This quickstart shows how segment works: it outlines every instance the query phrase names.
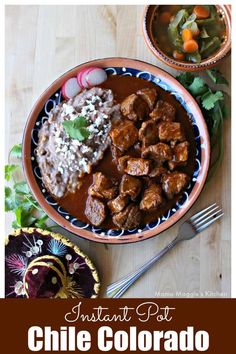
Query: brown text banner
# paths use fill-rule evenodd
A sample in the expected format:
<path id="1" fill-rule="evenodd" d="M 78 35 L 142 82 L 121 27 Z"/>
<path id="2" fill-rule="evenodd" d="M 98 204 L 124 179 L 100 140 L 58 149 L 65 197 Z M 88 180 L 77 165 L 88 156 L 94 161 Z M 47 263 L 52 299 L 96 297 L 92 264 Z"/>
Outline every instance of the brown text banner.
<path id="1" fill-rule="evenodd" d="M 177 353 L 186 352 L 197 353 L 201 352 L 219 354 L 233 352 L 235 345 L 235 325 L 234 320 L 236 313 L 236 299 L 121 299 L 117 300 L 105 299 L 88 300 L 84 299 L 72 300 L 53 300 L 39 299 L 35 300 L 8 299 L 0 301 L 1 315 L 1 344 L 3 353 L 18 353 L 23 354 L 35 352 L 42 353 L 78 353 L 82 352 L 95 353 L 130 353 L 161 353 L 172 352 Z"/>

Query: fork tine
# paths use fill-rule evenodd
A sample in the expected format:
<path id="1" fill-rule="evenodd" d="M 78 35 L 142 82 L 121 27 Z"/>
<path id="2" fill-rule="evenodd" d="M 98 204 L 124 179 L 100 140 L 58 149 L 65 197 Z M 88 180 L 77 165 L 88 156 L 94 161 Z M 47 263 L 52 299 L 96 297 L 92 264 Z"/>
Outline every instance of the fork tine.
<path id="1" fill-rule="evenodd" d="M 217 211 L 212 212 L 209 216 L 205 217 L 206 215 L 205 213 L 204 218 L 202 217 L 201 219 L 204 219 L 199 222 L 197 220 L 194 225 L 197 228 L 201 225 L 205 223 L 207 221 L 213 217 L 213 218 L 217 216 L 217 214 L 221 213 L 222 211 L 222 209 L 218 209 Z M 209 214 L 208 212 L 207 214 Z"/>
<path id="2" fill-rule="evenodd" d="M 212 209 L 212 208 L 208 211 L 196 219 L 196 218 L 191 222 L 196 225 L 199 221 L 203 219 L 208 215 L 212 214 L 213 212 L 215 213 L 217 212 L 217 208 L 218 210 L 219 208 L 218 204 L 217 206 Z"/>
<path id="3" fill-rule="evenodd" d="M 216 203 L 213 203 L 213 204 L 209 206 L 201 211 L 193 215 L 190 219 L 191 222 L 195 220 L 196 218 L 200 216 L 207 211 L 216 205 Z"/>
<path id="4" fill-rule="evenodd" d="M 214 217 L 208 222 L 200 227 L 196 229 L 197 233 L 199 233 L 203 231 L 203 230 L 209 226 L 214 222 L 220 218 L 225 214 L 223 213 L 221 213 L 221 214 L 214 218 Z"/>

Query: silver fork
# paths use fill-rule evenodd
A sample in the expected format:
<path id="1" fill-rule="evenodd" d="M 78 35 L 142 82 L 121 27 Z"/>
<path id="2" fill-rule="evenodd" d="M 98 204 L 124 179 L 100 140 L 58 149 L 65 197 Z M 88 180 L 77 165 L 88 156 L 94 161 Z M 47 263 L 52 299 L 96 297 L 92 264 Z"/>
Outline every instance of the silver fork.
<path id="1" fill-rule="evenodd" d="M 218 219 L 224 215 L 221 208 L 215 203 L 200 211 L 187 220 L 180 226 L 177 237 L 155 256 L 147 262 L 137 270 L 126 276 L 120 280 L 109 285 L 106 292 L 107 296 L 111 298 L 120 298 L 134 282 L 142 276 L 145 272 L 151 268 L 153 264 L 157 262 L 169 251 L 177 244 L 181 241 L 193 239 L 197 234 L 201 232 L 209 226 Z"/>

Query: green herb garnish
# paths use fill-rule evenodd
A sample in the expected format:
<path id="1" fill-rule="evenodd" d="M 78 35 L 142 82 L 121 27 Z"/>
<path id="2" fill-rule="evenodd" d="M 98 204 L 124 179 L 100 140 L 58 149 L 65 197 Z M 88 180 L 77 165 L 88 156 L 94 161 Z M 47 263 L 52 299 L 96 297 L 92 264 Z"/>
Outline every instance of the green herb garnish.
<path id="1" fill-rule="evenodd" d="M 22 156 L 22 144 L 17 144 L 15 145 L 14 145 L 10 151 L 10 157 L 21 158 Z"/>
<path id="2" fill-rule="evenodd" d="M 216 103 L 221 100 L 224 100 L 224 97 L 222 92 L 220 91 L 216 91 L 214 94 L 209 88 L 203 96 L 202 94 L 201 100 L 203 108 L 209 111 L 215 107 L 216 107 Z"/>
<path id="3" fill-rule="evenodd" d="M 210 70 L 206 70 L 206 72 L 212 81 L 216 84 L 224 84 L 228 86 L 229 84 L 227 80 L 226 80 L 218 69 L 214 68 Z"/>
<path id="4" fill-rule="evenodd" d="M 193 75 L 192 73 L 186 72 L 187 73 L 182 73 L 177 76 L 177 80 L 188 90 L 197 101 L 201 109 L 207 124 L 210 137 L 211 141 L 211 147 L 217 149 L 217 157 L 211 164 L 210 171 L 208 177 L 208 181 L 212 177 L 221 163 L 223 155 L 223 122 L 226 117 L 227 119 L 228 113 L 226 102 L 225 93 L 218 90 L 214 90 L 209 86 L 205 80 L 199 77 Z M 227 81 L 217 69 L 211 69 L 206 71 L 208 75 L 215 84 L 224 84 L 228 85 Z"/>
<path id="5" fill-rule="evenodd" d="M 88 129 L 85 127 L 87 127 L 87 123 L 86 119 L 82 116 L 80 116 L 72 120 L 66 120 L 63 122 L 63 126 L 65 130 L 65 131 L 72 139 L 76 139 L 77 140 L 82 141 L 89 137 L 90 133 Z"/>
<path id="6" fill-rule="evenodd" d="M 24 181 L 16 181 L 16 177 L 15 174 L 21 172 L 20 164 L 9 164 L 5 166 L 5 178 L 8 184 L 5 188 L 5 212 L 13 212 L 15 216 L 15 220 L 13 220 L 12 225 L 13 228 L 27 227 L 32 226 L 39 227 L 45 229 L 50 229 L 55 226 L 48 227 L 47 222 L 49 219 L 47 215 L 43 211 L 37 202 L 34 198 L 26 182 Z M 14 145 L 9 154 L 9 158 L 15 158 L 20 159 L 22 155 L 22 145 L 18 144 Z"/>
<path id="7" fill-rule="evenodd" d="M 10 181 L 12 175 L 14 171 L 16 171 L 18 169 L 18 165 L 12 164 L 10 165 L 5 165 L 5 177 L 6 181 Z"/>

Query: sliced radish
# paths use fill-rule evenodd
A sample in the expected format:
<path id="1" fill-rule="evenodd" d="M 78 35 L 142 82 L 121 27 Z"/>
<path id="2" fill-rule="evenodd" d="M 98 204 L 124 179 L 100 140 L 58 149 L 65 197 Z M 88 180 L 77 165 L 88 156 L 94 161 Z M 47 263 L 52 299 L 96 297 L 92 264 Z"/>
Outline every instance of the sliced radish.
<path id="1" fill-rule="evenodd" d="M 107 79 L 107 75 L 105 71 L 101 68 L 97 67 L 90 67 L 88 68 L 82 69 L 77 75 L 78 84 L 82 87 L 85 88 L 90 88 L 90 87 L 98 85 L 102 83 Z"/>
<path id="2" fill-rule="evenodd" d="M 102 83 L 107 80 L 107 75 L 105 71 L 101 68 L 97 67 L 91 67 L 82 75 L 82 82 L 84 82 L 85 81 L 90 87 L 98 85 Z M 84 80 L 83 78 L 84 76 L 85 78 Z"/>
<path id="3" fill-rule="evenodd" d="M 63 84 L 62 89 L 62 94 L 65 99 L 69 99 L 75 97 L 82 89 L 78 82 L 77 78 L 75 77 L 69 79 Z"/>
<path id="4" fill-rule="evenodd" d="M 85 73 L 89 70 L 86 68 L 84 69 L 82 69 L 77 75 L 78 84 L 82 87 L 85 88 L 89 88 L 89 86 L 86 81 L 85 78 Z"/>

